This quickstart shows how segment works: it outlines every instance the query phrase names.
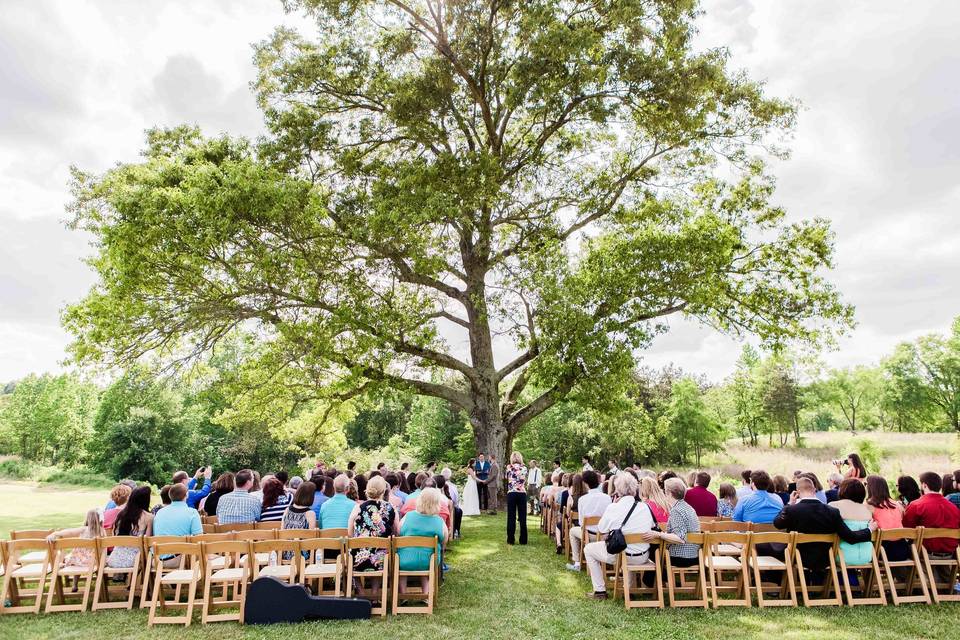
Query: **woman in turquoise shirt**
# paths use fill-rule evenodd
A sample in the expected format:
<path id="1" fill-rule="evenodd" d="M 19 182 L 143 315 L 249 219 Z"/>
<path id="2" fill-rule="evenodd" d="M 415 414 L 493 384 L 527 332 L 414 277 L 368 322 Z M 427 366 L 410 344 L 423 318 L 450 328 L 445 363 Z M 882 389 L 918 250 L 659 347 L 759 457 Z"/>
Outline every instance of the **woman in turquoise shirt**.
<path id="1" fill-rule="evenodd" d="M 416 510 L 408 513 L 401 522 L 400 529 L 400 536 L 427 536 L 436 538 L 437 544 L 435 552 L 438 566 L 441 558 L 442 549 L 447 540 L 448 534 L 447 528 L 439 514 L 441 495 L 438 489 L 432 487 L 423 489 L 416 502 Z M 404 571 L 425 571 L 429 569 L 430 556 L 435 551 L 428 548 L 409 547 L 398 549 L 400 569 Z M 431 586 L 425 578 L 424 591 L 430 590 Z M 405 579 L 402 579 L 401 590 L 406 589 Z"/>
<path id="2" fill-rule="evenodd" d="M 864 503 L 866 496 L 866 490 L 863 484 L 859 479 L 847 478 L 841 484 L 838 491 L 839 500 L 829 503 L 829 507 L 838 509 L 844 522 L 851 531 L 855 531 L 867 528 L 873 516 L 869 508 Z M 872 542 L 866 542 L 851 544 L 841 541 L 839 547 L 845 561 L 848 565 L 859 565 L 870 564 L 872 557 Z"/>

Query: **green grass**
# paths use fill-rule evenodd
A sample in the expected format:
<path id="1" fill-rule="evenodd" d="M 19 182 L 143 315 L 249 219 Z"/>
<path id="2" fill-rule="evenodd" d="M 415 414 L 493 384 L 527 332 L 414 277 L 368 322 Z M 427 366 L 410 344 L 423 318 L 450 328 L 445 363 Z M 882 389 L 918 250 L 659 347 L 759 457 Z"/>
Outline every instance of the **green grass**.
<path id="1" fill-rule="evenodd" d="M 109 491 L 84 489 L 71 486 L 54 486 L 23 482 L 0 482 L 0 538 L 8 538 L 10 530 L 46 528 L 58 528 L 82 526 L 86 511 L 91 508 L 104 506 L 109 498 Z"/>
<path id="2" fill-rule="evenodd" d="M 419 640 L 464 639 L 566 638 L 711 639 L 842 640 L 926 638 L 956 638 L 960 617 L 960 605 L 778 610 L 732 609 L 717 611 L 674 610 L 625 612 L 620 601 L 597 602 L 584 599 L 590 585 L 585 574 L 568 573 L 546 537 L 537 532 L 535 519 L 531 519 L 530 545 L 511 547 L 506 546 L 503 516 L 465 519 L 463 540 L 455 544 L 448 558 L 453 568 L 441 589 L 435 616 L 414 615 L 357 622 L 316 622 L 268 627 L 242 627 L 233 623 L 147 629 L 145 610 L 77 614 L 0 616 L 0 639 L 86 639 L 105 634 L 118 639 L 175 639 L 263 638 L 289 640 L 328 638 Z"/>

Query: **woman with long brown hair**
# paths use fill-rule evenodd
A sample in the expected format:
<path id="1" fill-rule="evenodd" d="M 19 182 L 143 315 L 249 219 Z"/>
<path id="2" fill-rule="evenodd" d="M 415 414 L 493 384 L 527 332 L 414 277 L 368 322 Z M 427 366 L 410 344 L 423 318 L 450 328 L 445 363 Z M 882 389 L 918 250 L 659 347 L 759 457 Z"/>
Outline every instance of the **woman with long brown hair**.
<path id="1" fill-rule="evenodd" d="M 893 500 L 890 494 L 888 484 L 883 477 L 876 475 L 871 475 L 866 477 L 867 496 L 866 505 L 872 513 L 872 517 L 880 530 L 903 528 L 902 519 L 904 511 L 903 505 Z M 902 561 L 908 559 L 910 554 L 907 540 L 896 540 L 882 542 L 889 561 Z"/>

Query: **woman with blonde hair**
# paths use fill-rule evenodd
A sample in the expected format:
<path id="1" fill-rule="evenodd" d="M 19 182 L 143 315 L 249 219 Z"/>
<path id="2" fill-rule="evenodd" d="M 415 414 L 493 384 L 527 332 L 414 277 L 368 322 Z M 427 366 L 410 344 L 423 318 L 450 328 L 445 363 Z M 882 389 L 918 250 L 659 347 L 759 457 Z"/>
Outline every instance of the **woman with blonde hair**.
<path id="1" fill-rule="evenodd" d="M 121 483 L 114 486 L 110 493 L 110 497 L 115 506 L 104 511 L 103 516 L 103 528 L 107 530 L 112 530 L 115 521 L 124 506 L 132 493 L 132 489 L 129 485 Z"/>
<path id="2" fill-rule="evenodd" d="M 95 539 L 99 537 L 105 537 L 106 533 L 102 525 L 99 512 L 96 508 L 88 510 L 86 514 L 84 527 L 56 530 L 47 537 L 48 543 L 60 538 L 72 538 Z M 68 566 L 88 568 L 96 565 L 96 555 L 92 549 L 86 548 L 74 548 L 64 557 L 64 564 Z M 78 591 L 79 575 L 74 575 L 72 590 Z M 126 487 L 129 495 L 129 487 Z"/>
<path id="3" fill-rule="evenodd" d="M 436 561 L 439 566 L 442 561 L 442 550 L 448 540 L 449 532 L 440 515 L 440 504 L 442 497 L 440 491 L 433 487 L 423 488 L 416 502 L 416 509 L 407 513 L 400 522 L 400 536 L 426 536 L 436 538 L 437 544 L 434 550 L 418 547 L 406 547 L 398 550 L 399 568 L 404 571 L 426 571 L 430 569 L 429 561 L 432 553 L 436 553 Z M 431 587 L 425 577 L 424 592 Z M 405 579 L 401 586 L 402 591 L 406 586 Z"/>
<path id="4" fill-rule="evenodd" d="M 526 506 L 527 497 L 526 492 L 527 467 L 523 464 L 523 458 L 520 452 L 515 451 L 511 454 L 510 462 L 505 471 L 505 475 L 507 487 L 507 545 L 514 545 L 517 521 L 520 529 L 519 540 L 520 545 L 527 545 Z"/>
<path id="5" fill-rule="evenodd" d="M 639 492 L 640 498 L 649 506 L 658 524 L 668 522 L 670 508 L 666 496 L 657 481 L 652 478 L 645 477 L 641 480 Z"/>

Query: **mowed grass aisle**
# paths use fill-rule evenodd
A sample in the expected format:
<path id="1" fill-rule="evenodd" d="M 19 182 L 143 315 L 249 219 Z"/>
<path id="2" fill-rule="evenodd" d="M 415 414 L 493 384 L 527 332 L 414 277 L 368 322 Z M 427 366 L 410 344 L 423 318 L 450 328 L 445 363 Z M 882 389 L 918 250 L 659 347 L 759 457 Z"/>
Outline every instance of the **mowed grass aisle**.
<path id="1" fill-rule="evenodd" d="M 448 560 L 453 567 L 442 588 L 435 616 L 396 616 L 360 622 L 315 622 L 267 627 L 244 627 L 231 623 L 177 627 L 147 628 L 145 610 L 74 614 L 0 616 L 0 638 L 13 640 L 42 638 L 61 639 L 121 638 L 126 639 L 255 638 L 298 639 L 406 640 L 455 638 L 459 640 L 584 638 L 610 640 L 614 638 L 695 638 L 744 640 L 757 637 L 766 640 L 817 639 L 846 640 L 924 638 L 957 638 L 960 627 L 960 605 L 791 610 L 730 609 L 719 611 L 625 611 L 620 601 L 595 602 L 583 598 L 590 586 L 585 574 L 567 573 L 549 541 L 537 529 L 537 520 L 530 518 L 530 545 L 509 547 L 505 543 L 505 518 L 501 515 L 465 519 L 463 540 L 455 544 Z"/>

